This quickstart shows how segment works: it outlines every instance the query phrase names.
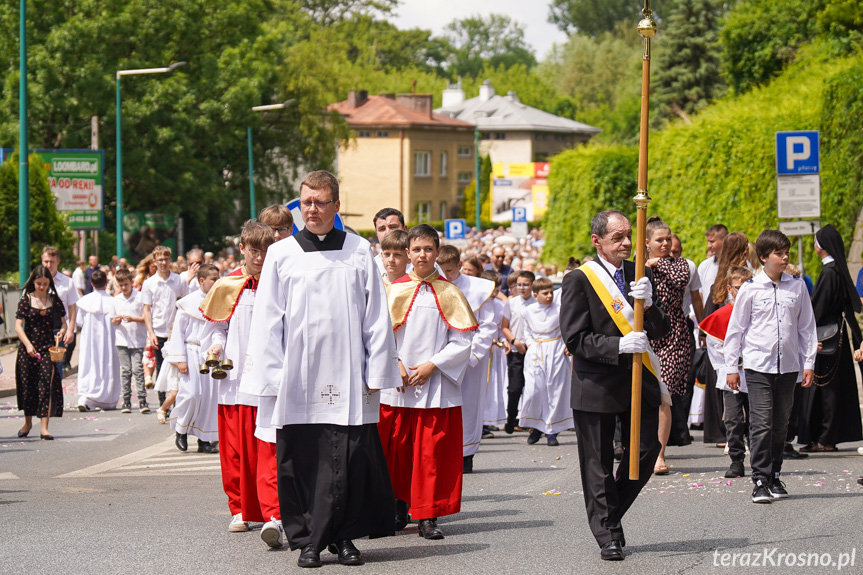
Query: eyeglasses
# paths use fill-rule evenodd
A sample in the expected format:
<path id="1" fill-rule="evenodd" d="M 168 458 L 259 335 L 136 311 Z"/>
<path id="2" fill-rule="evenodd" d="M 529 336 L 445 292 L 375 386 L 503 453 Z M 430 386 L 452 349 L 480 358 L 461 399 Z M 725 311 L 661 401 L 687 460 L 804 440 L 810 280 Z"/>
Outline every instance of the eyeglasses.
<path id="1" fill-rule="evenodd" d="M 304 209 L 309 210 L 314 206 L 321 211 L 325 209 L 329 204 L 334 203 L 334 200 L 323 202 L 325 201 L 312 201 L 306 200 L 308 201 L 301 201 L 300 203 Z"/>
<path id="2" fill-rule="evenodd" d="M 272 231 L 276 234 L 286 234 L 290 231 L 290 227 L 273 227 L 271 226 Z M 319 206 L 318 205 L 319 209 L 324 209 Z"/>
<path id="3" fill-rule="evenodd" d="M 168 258 L 158 258 L 160 259 L 155 259 L 154 261 L 162 263 L 166 263 L 164 262 L 170 263 L 172 259 Z"/>
<path id="4" fill-rule="evenodd" d="M 264 257 L 266 253 L 267 252 L 263 250 L 259 250 L 251 248 L 247 248 L 245 251 L 248 253 L 249 257 L 255 259 Z"/>

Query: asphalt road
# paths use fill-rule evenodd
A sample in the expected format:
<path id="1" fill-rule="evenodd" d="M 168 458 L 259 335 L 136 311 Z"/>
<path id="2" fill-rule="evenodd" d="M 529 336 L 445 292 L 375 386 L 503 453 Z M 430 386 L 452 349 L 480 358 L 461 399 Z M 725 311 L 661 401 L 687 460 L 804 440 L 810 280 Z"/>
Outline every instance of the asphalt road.
<path id="1" fill-rule="evenodd" d="M 628 545 L 625 562 L 602 562 L 586 521 L 573 432 L 560 434 L 561 447 L 527 446 L 524 433 L 484 441 L 475 460 L 475 473 L 465 477 L 461 514 L 440 520 L 446 539 L 428 542 L 417 537 L 415 523 L 394 538 L 357 541 L 367 565 L 351 569 L 368 573 L 574 574 L 763 573 L 818 573 L 839 571 L 839 562 L 855 561 L 840 572 L 863 573 L 863 491 L 855 479 L 863 473 L 863 458 L 855 451 L 860 444 L 841 445 L 843 451 L 786 462 L 784 478 L 792 498 L 769 505 L 752 505 L 750 479 L 725 480 L 722 476 L 729 462 L 720 449 L 697 442 L 691 446 L 671 449 L 672 475 L 653 478 L 623 521 Z M 266 549 L 257 532 L 227 533 L 229 514 L 220 481 L 218 456 L 190 452 L 182 454 L 173 447 L 170 429 L 156 423 L 155 414 L 81 413 L 67 409 L 62 419 L 51 420 L 52 442 L 38 440 L 38 419 L 30 438 L 18 441 L 15 433 L 23 423 L 11 397 L 0 405 L 0 515 L 4 532 L 0 542 L 0 573 L 208 573 L 265 574 L 301 571 L 296 565 L 297 551 Z M 824 567 L 787 567 L 788 555 L 818 554 L 817 560 L 838 564 Z M 347 570 L 324 551 L 325 572 Z M 767 567 L 731 567 L 732 553 L 740 554 L 735 561 L 766 563 Z M 67 403 L 74 401 L 71 387 L 66 394 Z M 726 552 L 729 566 L 721 565 Z"/>

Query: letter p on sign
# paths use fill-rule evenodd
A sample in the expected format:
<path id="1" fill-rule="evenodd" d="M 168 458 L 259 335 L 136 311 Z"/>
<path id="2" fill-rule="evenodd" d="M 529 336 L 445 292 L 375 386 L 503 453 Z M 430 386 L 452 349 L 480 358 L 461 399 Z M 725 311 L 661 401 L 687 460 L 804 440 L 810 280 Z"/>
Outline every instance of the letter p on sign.
<path id="1" fill-rule="evenodd" d="M 792 136 L 786 138 L 786 169 L 793 171 L 795 166 L 795 161 L 804 161 L 809 159 L 811 155 L 811 151 L 810 138 L 803 136 Z"/>

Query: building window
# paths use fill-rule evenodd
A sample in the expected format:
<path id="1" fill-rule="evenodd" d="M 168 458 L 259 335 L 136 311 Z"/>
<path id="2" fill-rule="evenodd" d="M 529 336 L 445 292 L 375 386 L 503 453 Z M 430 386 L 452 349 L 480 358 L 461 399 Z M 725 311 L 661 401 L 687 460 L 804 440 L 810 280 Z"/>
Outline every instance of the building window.
<path id="1" fill-rule="evenodd" d="M 371 137 L 371 132 L 366 130 L 362 130 L 357 132 L 357 137 L 360 138 L 367 138 Z"/>
<path id="2" fill-rule="evenodd" d="M 440 157 L 440 177 L 447 177 L 447 152 L 441 152 Z"/>
<path id="3" fill-rule="evenodd" d="M 473 177 L 473 172 L 467 171 L 469 172 L 459 172 L 458 175 L 458 183 L 470 183 Z"/>
<path id="4" fill-rule="evenodd" d="M 472 157 L 472 150 L 471 146 L 458 146 L 458 156 L 460 157 L 467 158 Z"/>
<path id="5" fill-rule="evenodd" d="M 376 133 L 376 137 L 381 138 L 386 138 L 389 136 L 388 131 L 377 131 Z"/>
<path id="6" fill-rule="evenodd" d="M 430 217 L 431 207 L 432 204 L 429 200 L 425 202 L 417 202 L 416 207 L 416 214 L 418 223 L 422 223 L 430 221 L 431 215 Z"/>
<path id="7" fill-rule="evenodd" d="M 428 151 L 417 151 L 415 154 L 415 169 L 414 173 L 415 177 L 426 177 L 430 176 L 431 170 L 430 171 L 431 163 L 431 153 Z"/>
<path id="8" fill-rule="evenodd" d="M 457 190 L 457 200 L 460 204 L 464 198 L 465 192 L 465 187 L 459 187 Z"/>
<path id="9" fill-rule="evenodd" d="M 440 204 L 440 215 L 439 219 L 441 220 L 445 220 L 448 218 L 447 211 L 447 204 L 444 200 Z"/>
<path id="10" fill-rule="evenodd" d="M 495 132 L 493 138 L 496 140 L 505 140 L 506 138 L 506 133 L 504 132 Z"/>

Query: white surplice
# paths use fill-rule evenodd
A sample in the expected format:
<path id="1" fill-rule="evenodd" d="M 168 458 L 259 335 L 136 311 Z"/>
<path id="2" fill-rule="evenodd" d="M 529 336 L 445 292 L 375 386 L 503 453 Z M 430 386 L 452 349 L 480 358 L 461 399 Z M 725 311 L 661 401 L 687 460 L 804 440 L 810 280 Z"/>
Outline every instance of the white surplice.
<path id="1" fill-rule="evenodd" d="M 478 329 L 472 333 L 471 354 L 462 382 L 463 456 L 467 457 L 476 453 L 481 439 L 484 409 L 483 398 L 488 377 L 490 355 L 489 351 L 498 328 L 495 322 L 495 313 L 492 294 L 495 288 L 494 282 L 485 279 L 460 274 L 452 283 L 463 292 L 478 322 Z"/>
<path id="2" fill-rule="evenodd" d="M 501 325 L 506 307 L 506 303 L 496 298 L 492 302 L 494 306 L 495 316 L 494 322 L 497 326 L 494 340 L 489 353 L 489 366 L 485 388 L 485 392 L 482 402 L 484 406 L 483 425 L 494 426 L 506 424 L 506 402 L 507 370 L 507 360 L 504 347 L 500 343 L 506 339 L 501 330 Z"/>
<path id="3" fill-rule="evenodd" d="M 559 315 L 560 305 L 554 302 L 547 306 L 537 302 L 522 309 L 526 342 L 528 346 L 524 365 L 525 383 L 522 406 L 519 415 L 519 426 L 526 428 L 533 428 L 547 434 L 555 434 L 574 426 L 571 402 L 571 358 L 565 355 L 565 345 L 561 336 Z"/>
<path id="4" fill-rule="evenodd" d="M 228 322 L 214 322 L 206 321 L 206 326 L 202 335 L 202 343 L 203 355 L 214 344 L 220 344 L 224 350 L 221 359 L 230 359 L 233 363 L 233 369 L 227 372 L 227 377 L 220 380 L 211 380 L 218 383 L 218 404 L 225 405 L 244 405 L 257 407 L 259 398 L 255 395 L 241 390 L 241 383 L 247 355 L 247 350 L 250 340 L 252 315 L 256 299 L 256 291 L 247 288 L 242 291 L 232 315 Z"/>
<path id="5" fill-rule="evenodd" d="M 200 374 L 199 367 L 204 360 L 204 351 L 201 344 L 204 332 L 208 323 L 198 309 L 205 296 L 199 288 L 177 302 L 177 310 L 170 337 L 163 350 L 165 362 L 174 365 L 184 362 L 188 364 L 188 374 L 183 374 L 178 371 L 179 387 L 174 406 L 171 411 L 170 424 L 174 431 L 181 434 L 191 434 L 203 441 L 218 441 L 218 400 L 216 380 L 212 379 L 210 375 Z"/>
<path id="6" fill-rule="evenodd" d="M 416 367 L 428 361 L 433 362 L 437 367 L 423 386 L 407 387 L 403 393 L 396 390 L 385 390 L 381 392 L 381 403 L 389 406 L 426 409 L 458 407 L 462 405 L 461 385 L 471 352 L 472 332 L 450 328 L 442 319 L 434 293 L 426 283 L 418 287 L 407 321 L 395 333 L 398 355 L 409 375 L 413 374 L 411 367 Z"/>
<path id="7" fill-rule="evenodd" d="M 121 381 L 119 359 L 115 344 L 115 327 L 111 322 L 113 311 L 113 298 L 103 290 L 96 290 L 84 296 L 77 301 L 78 311 L 76 322 L 82 329 L 79 337 L 78 404 L 90 408 L 115 409 L 120 397 Z"/>
<path id="8" fill-rule="evenodd" d="M 269 247 L 260 277 L 241 389 L 245 393 L 270 399 L 261 401 L 261 408 L 272 411 L 270 425 L 275 428 L 298 424 L 326 424 L 353 426 L 378 423 L 380 394 L 370 391 L 397 387 L 400 383 L 395 345 L 384 286 L 367 241 L 358 236 L 334 230 L 315 245 L 309 234 L 301 232 Z"/>

